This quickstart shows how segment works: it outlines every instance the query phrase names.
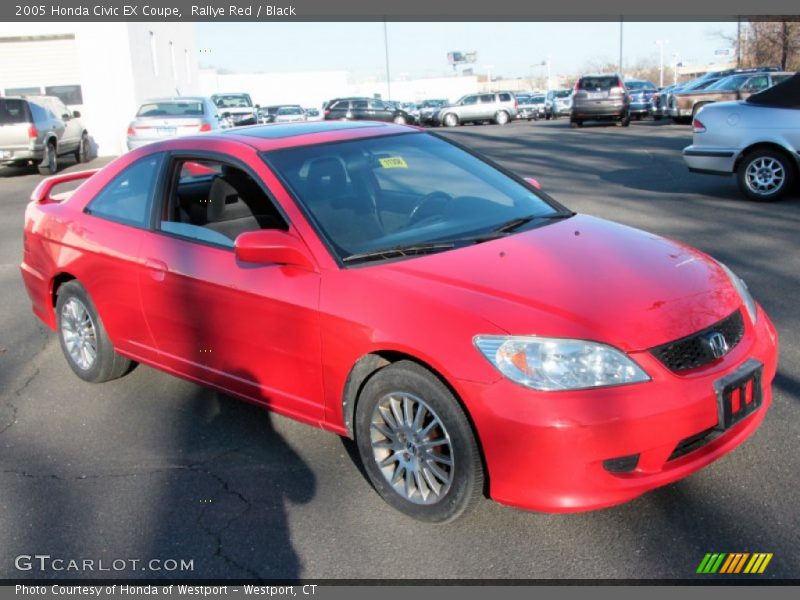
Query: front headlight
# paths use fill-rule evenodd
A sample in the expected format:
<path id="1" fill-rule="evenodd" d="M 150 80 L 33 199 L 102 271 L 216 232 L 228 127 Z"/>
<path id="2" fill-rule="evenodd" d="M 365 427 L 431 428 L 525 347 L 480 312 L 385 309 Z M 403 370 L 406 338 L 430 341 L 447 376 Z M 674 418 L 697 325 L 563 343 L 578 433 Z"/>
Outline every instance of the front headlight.
<path id="1" fill-rule="evenodd" d="M 546 391 L 583 389 L 650 381 L 649 376 L 634 362 L 622 352 L 608 345 L 589 341 L 565 339 L 522 336 L 475 336 L 474 342 L 479 351 L 508 379 L 535 390 Z"/>
<path id="2" fill-rule="evenodd" d="M 755 325 L 757 317 L 757 310 L 755 301 L 749 291 L 747 284 L 728 267 L 724 263 L 718 262 L 726 274 L 737 291 L 744 305 L 751 320 L 751 323 Z"/>

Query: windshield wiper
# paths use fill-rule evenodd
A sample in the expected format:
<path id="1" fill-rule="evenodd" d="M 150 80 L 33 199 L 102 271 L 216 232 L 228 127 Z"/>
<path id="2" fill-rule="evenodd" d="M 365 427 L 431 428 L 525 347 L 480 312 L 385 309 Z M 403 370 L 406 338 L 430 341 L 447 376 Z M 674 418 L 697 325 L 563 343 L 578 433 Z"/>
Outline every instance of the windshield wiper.
<path id="1" fill-rule="evenodd" d="M 405 256 L 426 254 L 451 249 L 455 247 L 455 243 L 450 241 L 436 242 L 404 245 L 374 250 L 362 253 L 352 254 L 342 259 L 343 262 L 356 262 L 385 259 Z"/>
<path id="2" fill-rule="evenodd" d="M 505 234 L 512 233 L 533 220 L 552 220 L 569 218 L 576 213 L 561 213 L 555 213 L 547 215 L 527 215 L 510 220 L 499 225 L 489 231 L 474 238 L 477 241 L 486 241 L 500 237 Z"/>

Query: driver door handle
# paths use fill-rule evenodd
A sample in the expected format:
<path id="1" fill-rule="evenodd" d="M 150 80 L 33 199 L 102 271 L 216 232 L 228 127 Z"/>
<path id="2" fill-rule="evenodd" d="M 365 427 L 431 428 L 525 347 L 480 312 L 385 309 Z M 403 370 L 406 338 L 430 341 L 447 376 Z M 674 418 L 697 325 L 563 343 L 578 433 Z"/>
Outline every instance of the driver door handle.
<path id="1" fill-rule="evenodd" d="M 145 261 L 145 266 L 151 278 L 157 281 L 163 281 L 167 271 L 167 266 L 165 262 L 151 258 L 147 258 Z"/>

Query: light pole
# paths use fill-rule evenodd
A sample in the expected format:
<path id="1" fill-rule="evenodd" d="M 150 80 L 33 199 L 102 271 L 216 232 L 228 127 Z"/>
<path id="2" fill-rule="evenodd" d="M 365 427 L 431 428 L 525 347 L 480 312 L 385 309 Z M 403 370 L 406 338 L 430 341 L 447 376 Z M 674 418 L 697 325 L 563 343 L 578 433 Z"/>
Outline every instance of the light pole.
<path id="1" fill-rule="evenodd" d="M 677 69 L 679 65 L 679 56 L 677 53 L 673 53 L 672 58 L 673 56 L 673 85 L 677 85 L 677 80 L 678 76 Z"/>
<path id="2" fill-rule="evenodd" d="M 541 63 L 530 65 L 531 70 L 538 67 L 542 67 L 546 66 L 547 70 L 547 91 L 549 91 L 551 87 L 551 57 L 552 56 L 548 55 L 547 59 L 542 61 Z M 530 83 L 533 85 L 533 82 Z"/>
<path id="3" fill-rule="evenodd" d="M 659 70 L 660 74 L 660 79 L 659 86 L 663 87 L 664 83 L 663 78 L 664 72 L 664 46 L 669 44 L 669 40 L 659 39 L 661 40 L 655 40 L 655 44 L 659 46 L 660 50 L 660 66 Z"/>
<path id="4" fill-rule="evenodd" d="M 624 78 L 623 69 L 623 18 L 624 17 L 620 16 L 619 39 L 619 75 Z"/>
<path id="5" fill-rule="evenodd" d="M 389 66 L 389 54 L 388 41 L 387 22 L 384 18 L 384 32 L 385 54 L 385 65 L 387 85 L 387 99 L 391 99 L 390 67 Z"/>

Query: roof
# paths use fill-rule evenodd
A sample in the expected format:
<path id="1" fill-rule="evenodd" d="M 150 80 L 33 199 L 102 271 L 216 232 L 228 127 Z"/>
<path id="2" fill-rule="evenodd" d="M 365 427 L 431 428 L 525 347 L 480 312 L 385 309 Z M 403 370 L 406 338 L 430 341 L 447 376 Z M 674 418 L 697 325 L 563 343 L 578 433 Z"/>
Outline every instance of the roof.
<path id="1" fill-rule="evenodd" d="M 231 128 L 214 135 L 225 138 L 232 138 L 264 151 L 296 146 L 326 143 L 354 139 L 419 132 L 420 128 L 411 126 L 371 121 L 308 121 L 304 122 L 282 123 Z"/>

